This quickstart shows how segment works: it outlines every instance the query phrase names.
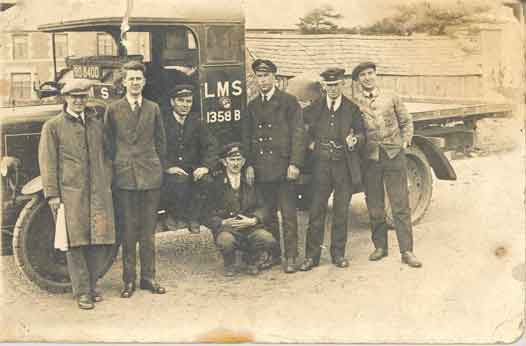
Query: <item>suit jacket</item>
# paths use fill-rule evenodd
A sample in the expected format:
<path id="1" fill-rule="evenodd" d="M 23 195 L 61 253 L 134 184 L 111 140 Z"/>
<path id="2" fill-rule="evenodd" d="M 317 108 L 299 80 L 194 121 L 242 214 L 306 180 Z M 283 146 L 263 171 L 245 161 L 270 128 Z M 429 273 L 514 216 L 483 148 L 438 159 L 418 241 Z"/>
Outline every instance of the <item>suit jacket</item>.
<path id="1" fill-rule="evenodd" d="M 172 111 L 164 112 L 164 123 L 167 141 L 166 167 L 178 166 L 184 169 L 192 170 L 202 166 L 206 167 L 211 171 L 217 166 L 219 150 L 217 141 L 211 132 L 202 121 L 199 114 L 195 113 L 188 114 L 183 126 L 183 134 L 182 138 L 177 130 L 180 126 L 174 116 Z"/>
<path id="2" fill-rule="evenodd" d="M 344 145 L 345 154 L 347 163 L 348 173 L 354 186 L 362 183 L 359 149 L 365 142 L 365 131 L 362 117 L 358 106 L 353 103 L 343 95 L 342 101 L 340 106 L 336 112 L 341 115 L 340 119 L 339 138 L 341 142 L 346 143 L 346 138 L 352 128 L 354 134 L 358 139 L 357 146 L 351 151 L 346 144 Z M 315 142 L 314 154 L 314 163 L 318 165 L 319 147 L 320 149 L 319 141 L 320 131 L 318 126 L 318 122 L 321 116 L 328 114 L 327 97 L 322 97 L 306 107 L 304 111 L 305 121 L 308 127 L 307 136 L 307 143 Z"/>
<path id="3" fill-rule="evenodd" d="M 250 217 L 257 217 L 259 223 L 255 227 L 268 223 L 269 212 L 257 193 L 255 186 L 247 183 L 243 174 L 241 174 L 241 181 L 238 200 L 235 199 L 236 197 L 226 174 L 221 172 L 214 180 L 212 184 L 207 205 L 207 216 L 204 224 L 215 234 L 220 230 L 222 220 L 241 214 Z"/>
<path id="4" fill-rule="evenodd" d="M 66 227 L 70 247 L 87 245 L 106 244 L 113 244 L 116 238 L 111 187 L 111 163 L 104 149 L 103 128 L 102 116 L 85 111 L 85 126 L 77 119 L 64 111 L 47 121 L 43 126 L 40 140 L 38 157 L 44 192 L 46 198 L 59 197 L 64 205 L 66 216 Z"/>
<path id="5" fill-rule="evenodd" d="M 242 142 L 247 158 L 247 165 L 254 166 L 257 182 L 272 182 L 286 179 L 288 165 L 294 165 L 301 168 L 304 162 L 305 148 L 305 131 L 301 107 L 295 97 L 285 92 L 276 89 L 271 99 L 264 104 L 259 95 L 248 104 L 247 113 L 243 119 L 242 128 Z"/>
<path id="6" fill-rule="evenodd" d="M 129 190 L 145 190 L 161 188 L 164 163 L 166 152 L 166 139 L 162 116 L 157 104 L 144 98 L 140 109 L 138 121 L 134 121 L 131 106 L 125 97 L 108 106 L 105 115 L 105 129 L 106 135 L 109 140 L 109 149 L 113 161 L 114 179 L 113 184 L 115 188 Z"/>

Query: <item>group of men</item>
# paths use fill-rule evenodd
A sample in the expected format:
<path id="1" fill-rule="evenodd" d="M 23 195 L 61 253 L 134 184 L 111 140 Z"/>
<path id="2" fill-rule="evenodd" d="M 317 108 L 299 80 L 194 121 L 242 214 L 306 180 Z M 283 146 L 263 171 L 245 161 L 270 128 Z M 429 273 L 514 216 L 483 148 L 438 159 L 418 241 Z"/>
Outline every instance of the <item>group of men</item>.
<path id="1" fill-rule="evenodd" d="M 321 73 L 324 95 L 303 110 L 295 97 L 276 87 L 276 66 L 272 61 L 257 59 L 252 66 L 260 92 L 250 103 L 242 119 L 241 141 L 228 144 L 221 148 L 198 114 L 192 112 L 194 86 L 181 83 L 169 92 L 170 110 L 162 113 L 157 104 L 141 96 L 146 82 L 144 65 L 139 62 L 128 62 L 123 67 L 126 96 L 109 105 L 104 116 L 93 113 L 86 105 L 90 83 L 84 80 L 68 80 L 62 90 L 65 100 L 64 111 L 44 124 L 39 149 L 39 159 L 45 196 L 55 215 L 60 205 L 65 209 L 68 240 L 67 263 L 78 307 L 91 310 L 103 297 L 96 287 L 103 255 L 116 240 L 116 228 L 122 233 L 123 281 L 122 298 L 130 298 L 136 290 L 137 242 L 140 256 L 140 288 L 160 295 L 167 291 L 156 279 L 154 235 L 161 201 L 168 214 L 168 222 L 198 233 L 202 222 L 211 230 L 217 246 L 223 255 L 225 276 L 236 275 L 236 251 L 241 251 L 250 275 L 280 263 L 285 273 L 310 270 L 320 264 L 328 199 L 334 193 L 330 255 L 334 265 L 341 268 L 350 266 L 345 256 L 348 230 L 348 209 L 352 194 L 362 184 L 365 188 L 375 249 L 368 259 L 375 261 L 387 256 L 387 226 L 384 208 L 384 190 L 388 193 L 403 262 L 415 268 L 422 265 L 414 255 L 404 150 L 410 145 L 413 132 L 411 117 L 397 95 L 376 86 L 376 65 L 370 62 L 359 64 L 352 72 L 352 77 L 360 86 L 361 94 L 351 100 L 343 95 L 345 69 L 331 68 Z M 312 157 L 311 204 L 304 263 L 298 264 L 298 233 L 296 184 L 303 170 L 307 154 Z M 278 211 L 281 216 L 284 250 L 281 245 Z"/>

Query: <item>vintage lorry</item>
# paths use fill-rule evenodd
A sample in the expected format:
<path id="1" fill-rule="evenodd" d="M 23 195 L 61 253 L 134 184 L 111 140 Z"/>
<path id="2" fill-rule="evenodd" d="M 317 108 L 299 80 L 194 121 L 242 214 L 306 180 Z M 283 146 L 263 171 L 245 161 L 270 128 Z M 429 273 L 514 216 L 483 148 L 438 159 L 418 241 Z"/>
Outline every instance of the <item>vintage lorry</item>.
<path id="1" fill-rule="evenodd" d="M 57 95 L 62 81 L 73 76 L 98 80 L 91 93 L 91 106 L 96 107 L 102 112 L 106 103 L 123 95 L 119 77 L 119 67 L 128 59 L 140 59 L 146 64 L 148 81 L 145 90 L 147 96 L 166 106 L 165 91 L 180 81 L 189 79 L 199 87 L 199 96 L 194 106 L 222 144 L 239 138 L 239 123 L 246 109 L 247 96 L 244 36 L 244 18 L 240 3 L 229 1 L 196 1 L 191 3 L 179 0 L 135 0 L 132 7 L 123 8 L 122 4 L 104 3 L 104 13 L 100 11 L 101 1 L 84 2 L 73 11 L 59 11 L 39 26 L 39 30 L 52 34 L 67 31 L 93 31 L 110 33 L 119 49 L 116 57 L 72 57 L 67 60 L 67 68 L 56 75 L 58 79 L 43 84 L 37 91 L 42 97 Z M 64 253 L 53 248 L 54 225 L 51 213 L 43 196 L 37 157 L 38 145 L 42 124 L 61 110 L 62 104 L 9 108 L 0 108 L 0 136 L 2 140 L 0 165 L 2 206 L 2 245 L 4 254 L 13 252 L 16 264 L 27 279 L 42 288 L 54 292 L 63 292 L 70 289 L 70 280 L 67 272 Z M 413 113 L 416 132 L 412 147 L 408 150 L 409 186 L 413 222 L 420 220 L 430 204 L 433 185 L 433 172 L 437 179 L 454 180 L 456 175 L 443 150 L 455 150 L 472 142 L 477 120 L 484 117 L 510 113 L 510 107 L 506 105 L 438 105 L 416 106 L 408 104 Z M 129 52 L 122 39 L 134 32 L 145 36 L 146 53 Z M 298 196 L 304 203 L 308 198 L 308 168 L 298 185 Z M 105 272 L 113 263 L 119 247 L 118 242 L 107 254 Z M 122 28 L 130 29 L 124 36 Z"/>

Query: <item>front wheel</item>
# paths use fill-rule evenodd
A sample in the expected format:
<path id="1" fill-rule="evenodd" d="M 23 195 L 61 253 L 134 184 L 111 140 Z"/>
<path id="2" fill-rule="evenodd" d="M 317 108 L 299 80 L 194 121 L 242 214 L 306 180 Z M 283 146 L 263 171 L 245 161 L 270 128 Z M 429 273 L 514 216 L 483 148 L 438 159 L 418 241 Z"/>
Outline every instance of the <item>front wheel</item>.
<path id="1" fill-rule="evenodd" d="M 15 261 L 18 267 L 29 281 L 46 290 L 58 293 L 71 291 L 71 282 L 67 269 L 65 253 L 54 248 L 55 227 L 51 211 L 46 201 L 41 194 L 37 194 L 32 200 L 25 205 L 19 216 L 15 226 L 13 240 L 13 249 Z M 109 247 L 104 259 L 104 265 L 99 276 L 103 276 L 110 268 L 117 254 L 119 243 Z"/>
<path id="2" fill-rule="evenodd" d="M 409 203 L 411 210 L 411 220 L 412 224 L 415 224 L 421 220 L 429 207 L 432 198 L 433 182 L 433 177 L 430 166 L 424 153 L 416 147 L 413 146 L 406 149 L 407 175 L 408 181 Z M 392 228 L 394 224 L 391 207 L 386 193 L 385 201 L 387 221 Z"/>

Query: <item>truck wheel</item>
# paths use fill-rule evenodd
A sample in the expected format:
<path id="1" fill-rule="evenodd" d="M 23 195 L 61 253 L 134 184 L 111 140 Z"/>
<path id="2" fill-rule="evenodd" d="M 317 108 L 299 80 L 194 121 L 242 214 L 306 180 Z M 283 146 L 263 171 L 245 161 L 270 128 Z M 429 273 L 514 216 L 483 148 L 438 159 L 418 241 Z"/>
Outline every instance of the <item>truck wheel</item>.
<path id="1" fill-rule="evenodd" d="M 431 202 L 433 185 L 433 177 L 430 166 L 423 152 L 416 147 L 411 147 L 406 149 L 407 169 L 408 179 L 409 201 L 411 209 L 411 220 L 413 224 L 415 224 L 420 221 L 425 214 Z M 394 227 L 394 221 L 392 216 L 392 212 L 386 192 L 386 198 L 385 202 L 386 208 L 387 221 L 390 227 Z"/>
<path id="2" fill-rule="evenodd" d="M 15 262 L 26 278 L 41 288 L 51 292 L 60 293 L 71 291 L 71 283 L 67 269 L 65 253 L 54 249 L 54 240 L 55 228 L 53 219 L 50 208 L 42 195 L 38 194 L 27 204 L 21 212 L 15 226 L 13 240 L 13 246 Z M 100 276 L 104 275 L 110 268 L 118 252 L 118 242 L 115 246 L 109 247 Z"/>

